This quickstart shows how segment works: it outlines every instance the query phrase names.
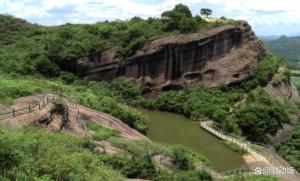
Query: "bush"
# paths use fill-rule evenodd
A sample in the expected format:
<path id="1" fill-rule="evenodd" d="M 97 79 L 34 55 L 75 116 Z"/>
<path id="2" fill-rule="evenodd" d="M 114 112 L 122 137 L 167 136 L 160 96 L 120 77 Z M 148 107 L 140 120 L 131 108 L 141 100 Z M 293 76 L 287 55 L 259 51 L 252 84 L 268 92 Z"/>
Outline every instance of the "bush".
<path id="1" fill-rule="evenodd" d="M 266 86 L 273 77 L 273 76 L 281 65 L 282 65 L 283 61 L 280 57 L 275 56 L 271 55 L 269 55 L 260 61 L 257 68 L 255 77 L 250 81 L 244 82 L 242 83 L 241 88 L 242 86 L 245 91 L 250 91 L 250 90 L 255 88 L 260 85 L 261 87 Z M 278 85 L 279 83 L 279 81 L 277 81 L 273 84 Z M 249 69 L 249 65 L 244 68 Z"/>
<path id="2" fill-rule="evenodd" d="M 132 157 L 134 158 L 130 159 L 128 163 L 122 168 L 122 172 L 126 177 L 131 178 L 152 179 L 151 180 L 156 178 L 158 174 L 157 170 L 150 156 L 148 155 L 143 155 L 145 156 Z"/>
<path id="3" fill-rule="evenodd" d="M 183 107 L 186 100 L 186 96 L 184 92 L 182 91 L 169 91 L 167 92 L 162 92 L 158 97 L 156 100 L 155 105 L 155 107 L 159 109 L 159 110 L 172 112 L 183 113 Z"/>
<path id="4" fill-rule="evenodd" d="M 269 56 L 262 60 L 261 61 L 259 64 L 256 75 L 256 77 L 259 83 L 263 86 L 267 84 L 272 78 L 272 77 L 274 74 L 278 69 L 282 60 L 279 58 L 278 57 L 269 55 Z"/>
<path id="5" fill-rule="evenodd" d="M 197 28 L 197 24 L 193 18 L 185 18 L 185 17 L 181 19 L 179 23 L 179 30 L 181 33 L 185 33 L 195 31 Z"/>
<path id="6" fill-rule="evenodd" d="M 126 78 L 124 77 L 118 77 L 111 82 L 110 87 L 120 98 L 122 100 L 131 105 L 135 106 L 139 104 L 143 101 L 143 98 L 139 89 L 135 84 Z"/>
<path id="7" fill-rule="evenodd" d="M 194 164 L 193 166 L 193 161 L 190 155 L 186 149 L 184 147 L 180 146 L 175 146 L 172 150 L 172 162 L 175 167 L 180 170 L 190 170 L 195 168 Z"/>
<path id="8" fill-rule="evenodd" d="M 40 60 L 39 58 L 35 64 L 35 68 L 38 72 L 47 77 L 51 77 L 58 76 L 60 71 L 59 67 L 55 64 L 51 62 L 50 61 L 50 60 L 45 57 L 41 57 Z"/>

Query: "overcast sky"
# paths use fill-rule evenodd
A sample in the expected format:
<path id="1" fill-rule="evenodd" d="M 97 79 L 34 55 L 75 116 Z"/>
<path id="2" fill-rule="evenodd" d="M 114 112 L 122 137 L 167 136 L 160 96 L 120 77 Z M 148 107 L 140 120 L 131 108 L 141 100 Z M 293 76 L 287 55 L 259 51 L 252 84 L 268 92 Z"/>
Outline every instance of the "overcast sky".
<path id="1" fill-rule="evenodd" d="M 204 7 L 213 9 L 213 16 L 216 17 L 224 16 L 229 18 L 246 20 L 251 24 L 258 35 L 300 35 L 300 1 L 296 0 L 0 0 L 0 13 L 13 15 L 28 20 L 28 21 L 45 25 L 56 25 L 66 23 L 89 23 L 106 20 L 124 19 L 128 19 L 134 16 L 139 16 L 145 18 L 150 16 L 159 17 L 162 11 L 168 10 L 173 8 L 175 4 L 182 3 L 188 5 L 194 14 L 199 14 L 199 9 Z"/>

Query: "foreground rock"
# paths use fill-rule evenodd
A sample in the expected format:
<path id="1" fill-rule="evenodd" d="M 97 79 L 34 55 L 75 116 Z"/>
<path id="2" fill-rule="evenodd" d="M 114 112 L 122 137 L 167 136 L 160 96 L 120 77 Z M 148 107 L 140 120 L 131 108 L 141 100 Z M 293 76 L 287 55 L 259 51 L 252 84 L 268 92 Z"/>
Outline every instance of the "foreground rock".
<path id="1" fill-rule="evenodd" d="M 261 41 L 259 40 L 246 22 L 241 21 L 235 25 L 226 25 L 214 28 L 201 32 L 192 34 L 169 36 L 152 41 L 133 55 L 129 57 L 122 57 L 118 48 L 111 48 L 99 54 L 81 58 L 75 61 L 72 66 L 64 66 L 68 69 L 89 80 L 110 80 L 118 76 L 125 76 L 135 81 L 145 93 L 157 92 L 163 90 L 174 89 L 178 89 L 200 81 L 208 87 L 214 87 L 223 84 L 236 84 L 251 77 L 255 72 L 258 63 L 266 54 L 265 48 Z"/>

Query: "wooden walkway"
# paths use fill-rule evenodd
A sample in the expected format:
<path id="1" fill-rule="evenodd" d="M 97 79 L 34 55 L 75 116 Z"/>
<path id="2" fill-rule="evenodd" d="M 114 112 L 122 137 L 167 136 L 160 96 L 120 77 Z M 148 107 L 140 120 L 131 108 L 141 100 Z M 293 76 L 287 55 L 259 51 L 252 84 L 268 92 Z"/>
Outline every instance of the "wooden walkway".
<path id="1" fill-rule="evenodd" d="M 219 138 L 223 140 L 225 140 L 230 141 L 238 145 L 252 155 L 257 161 L 261 161 L 267 164 L 269 168 L 292 168 L 292 166 L 275 152 L 276 151 L 267 145 L 252 143 L 246 140 L 244 140 L 238 137 L 231 134 L 225 132 L 213 126 L 213 122 L 211 121 L 202 121 L 204 122 L 200 122 L 200 126 L 207 131 Z M 275 174 L 275 175 L 280 177 L 281 180 L 290 181 L 300 181 L 300 174 L 295 170 L 294 169 L 294 174 L 287 174 L 279 175 Z"/>

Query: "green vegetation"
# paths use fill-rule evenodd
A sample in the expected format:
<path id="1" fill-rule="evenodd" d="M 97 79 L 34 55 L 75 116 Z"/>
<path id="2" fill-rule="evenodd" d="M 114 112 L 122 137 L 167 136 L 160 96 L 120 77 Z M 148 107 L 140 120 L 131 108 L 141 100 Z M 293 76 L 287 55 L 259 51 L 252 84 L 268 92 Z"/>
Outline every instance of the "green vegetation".
<path id="1" fill-rule="evenodd" d="M 211 176 L 207 171 L 203 170 L 197 170 L 194 165 L 200 162 L 207 163 L 207 160 L 201 155 L 187 148 L 179 146 L 169 147 L 164 146 L 153 142 L 143 141 L 130 141 L 123 138 L 111 137 L 109 140 L 113 145 L 121 149 L 126 151 L 135 156 L 130 159 L 126 157 L 114 157 L 110 156 L 105 159 L 105 163 L 111 165 L 114 169 L 121 170 L 122 174 L 129 178 L 139 178 L 155 180 L 162 181 L 183 181 L 192 179 L 193 180 L 207 181 L 212 180 Z M 156 163 L 152 161 L 151 157 L 158 154 L 163 154 L 170 157 L 175 164 L 175 167 L 172 173 L 170 173 L 161 168 Z M 179 154 L 178 149 L 183 155 Z M 188 167 L 185 166 L 188 164 Z"/>
<path id="2" fill-rule="evenodd" d="M 105 140 L 113 136 L 119 136 L 120 133 L 116 132 L 118 131 L 107 129 L 109 128 L 105 128 L 99 124 L 96 123 L 90 120 L 86 120 L 85 123 L 89 131 L 90 129 L 92 136 L 92 138 L 95 140 Z"/>
<path id="3" fill-rule="evenodd" d="M 41 93 L 52 93 L 60 90 L 81 104 L 94 109 L 108 113 L 114 116 L 119 118 L 131 127 L 134 128 L 143 133 L 146 133 L 147 127 L 144 121 L 144 119 L 139 113 L 129 106 L 124 103 L 129 102 L 137 102 L 142 96 L 138 96 L 126 101 L 120 96 L 122 89 L 119 90 L 115 85 L 115 82 L 111 84 L 106 83 L 102 82 L 90 82 L 78 80 L 71 84 L 65 84 L 64 81 L 54 79 L 50 80 L 37 77 L 27 76 L 19 76 L 14 74 L 12 75 L 0 75 L 0 104 L 12 104 L 14 99 L 19 97 L 31 95 Z M 115 81 L 126 87 L 133 87 L 133 82 L 125 81 L 121 84 L 121 79 Z M 114 92 L 111 88 L 112 85 L 114 88 Z"/>
<path id="4" fill-rule="evenodd" d="M 271 176 L 265 175 L 235 175 L 237 176 L 232 176 L 228 178 L 227 178 L 223 181 L 279 181 L 279 178 Z"/>
<path id="5" fill-rule="evenodd" d="M 235 152 L 242 154 L 246 154 L 248 152 L 242 148 L 238 145 L 230 141 L 226 141 L 228 140 L 224 141 L 223 142 L 223 143 Z"/>
<path id="6" fill-rule="evenodd" d="M 281 126 L 281 123 L 285 122 L 289 122 L 289 115 L 285 107 L 281 103 L 277 101 L 273 101 L 262 89 L 258 89 L 249 93 L 246 99 L 246 102 L 237 108 L 233 118 L 236 121 L 243 133 L 250 141 L 267 142 L 268 140 L 268 134 L 274 135 Z"/>
<path id="7" fill-rule="evenodd" d="M 24 129 L 19 131 L 9 130 L 0 125 L 0 180 L 54 180 L 63 180 L 67 181 L 76 180 L 84 181 L 97 180 L 105 180 L 112 181 L 123 180 L 121 175 L 118 171 L 111 169 L 103 164 L 101 161 L 101 156 L 93 152 L 93 145 L 90 144 L 87 139 L 75 137 L 75 136 L 65 133 L 47 133 L 41 130 L 30 128 Z"/>
<path id="8" fill-rule="evenodd" d="M 283 83 L 290 82 L 290 77 L 291 73 L 287 68 L 283 68 L 283 72 L 279 72 L 279 74 L 274 76 L 271 82 L 274 87 L 276 87 L 282 84 Z"/>
<path id="9" fill-rule="evenodd" d="M 290 37 L 282 36 L 282 37 L 276 40 L 265 41 L 265 43 L 267 47 L 271 52 L 275 54 L 283 57 L 287 59 L 288 66 L 293 69 L 300 69 L 300 51 L 299 53 L 300 45 L 300 37 Z"/>
<path id="10" fill-rule="evenodd" d="M 299 91 L 300 89 L 300 77 L 291 77 L 291 82 L 294 83 L 292 84 L 296 86 Z"/>
<path id="11" fill-rule="evenodd" d="M 250 90 L 255 88 L 258 86 L 263 86 L 267 85 L 270 80 L 271 82 L 271 80 L 276 72 L 280 66 L 284 64 L 284 60 L 281 58 L 277 56 L 272 55 L 268 55 L 267 57 L 260 61 L 257 70 L 255 77 L 255 78 L 250 81 L 245 81 L 247 82 L 242 83 L 241 87 L 245 90 Z M 245 69 L 248 69 L 248 67 L 245 67 Z"/>
<path id="12" fill-rule="evenodd" d="M 291 77 L 292 76 L 300 76 L 300 70 L 290 70 Z"/>
<path id="13" fill-rule="evenodd" d="M 180 146 L 175 146 L 172 151 L 172 162 L 175 167 L 180 170 L 187 170 L 194 169 L 195 167 L 193 163 L 192 157 L 190 155 L 186 150 L 184 147 Z"/>
<path id="14" fill-rule="evenodd" d="M 298 123 L 299 124 L 295 126 L 294 129 L 287 139 L 279 144 L 278 146 L 277 144 L 277 150 L 279 153 L 281 155 L 297 170 L 300 171 L 300 124 Z"/>

